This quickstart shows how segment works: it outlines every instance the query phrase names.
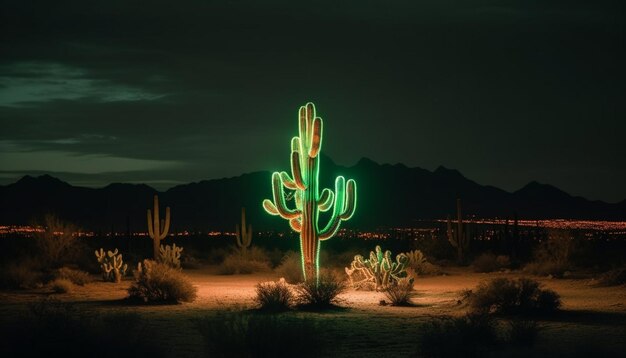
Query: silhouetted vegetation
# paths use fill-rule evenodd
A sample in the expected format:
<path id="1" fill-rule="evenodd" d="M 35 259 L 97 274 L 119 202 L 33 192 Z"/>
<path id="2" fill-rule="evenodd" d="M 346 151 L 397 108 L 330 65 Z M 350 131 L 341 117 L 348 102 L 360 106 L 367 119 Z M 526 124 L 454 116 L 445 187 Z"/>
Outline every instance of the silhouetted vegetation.
<path id="1" fill-rule="evenodd" d="M 142 303 L 169 303 L 192 302 L 196 299 L 197 293 L 197 289 L 181 271 L 165 264 L 145 259 L 134 273 L 135 280 L 128 290 L 130 300 Z"/>

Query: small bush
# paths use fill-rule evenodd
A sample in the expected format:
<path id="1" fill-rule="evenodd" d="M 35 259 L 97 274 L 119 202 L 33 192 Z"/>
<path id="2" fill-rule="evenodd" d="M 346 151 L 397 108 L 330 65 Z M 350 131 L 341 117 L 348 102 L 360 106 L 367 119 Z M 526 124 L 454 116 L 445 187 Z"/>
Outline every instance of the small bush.
<path id="1" fill-rule="evenodd" d="M 626 266 L 621 268 L 616 269 L 603 273 L 598 280 L 598 284 L 604 286 L 617 286 L 626 284 Z"/>
<path id="2" fill-rule="evenodd" d="M 58 278 L 51 282 L 50 285 L 51 289 L 56 293 L 68 293 L 72 291 L 74 286 L 74 285 L 71 280 L 60 278 Z"/>
<path id="3" fill-rule="evenodd" d="M 12 263 L 0 269 L 0 288 L 5 289 L 31 289 L 42 285 L 43 277 L 42 273 L 36 270 L 33 264 L 25 260 L 24 262 Z"/>
<path id="4" fill-rule="evenodd" d="M 403 278 L 399 279 L 397 283 L 388 287 L 383 291 L 385 295 L 390 301 L 393 306 L 407 306 L 411 304 L 410 300 L 413 293 L 413 289 L 414 283 L 412 276 L 411 278 Z"/>
<path id="5" fill-rule="evenodd" d="M 496 325 L 494 319 L 487 315 L 466 315 L 468 316 L 454 318 L 450 317 L 443 317 L 435 319 L 422 326 L 418 338 L 418 350 L 419 356 L 432 357 L 476 357 L 485 356 L 492 348 L 498 344 L 498 335 Z"/>
<path id="6" fill-rule="evenodd" d="M 78 232 L 78 228 L 72 224 L 63 221 L 51 214 L 46 214 L 41 222 L 34 223 L 34 226 L 41 228 L 43 231 L 36 231 L 34 239 L 38 248 L 38 252 L 41 262 L 47 269 L 51 269 L 59 267 L 63 264 L 74 260 L 81 252 L 81 246 L 75 233 Z"/>
<path id="7" fill-rule="evenodd" d="M 302 275 L 302 267 L 300 255 L 292 251 L 288 251 L 283 258 L 279 266 L 275 270 L 279 277 L 284 278 L 288 283 L 293 284 L 300 283 L 304 281 Z"/>
<path id="8" fill-rule="evenodd" d="M 537 276 L 548 276 L 556 278 L 562 278 L 568 270 L 569 266 L 563 263 L 546 261 L 540 261 L 538 262 L 532 262 L 526 265 L 523 270 L 526 273 Z"/>
<path id="9" fill-rule="evenodd" d="M 219 267 L 217 273 L 221 275 L 246 274 L 269 271 L 269 264 L 267 260 L 258 257 L 258 253 L 260 249 L 256 250 L 248 250 L 248 254 L 243 254 L 238 251 L 227 256 Z"/>
<path id="10" fill-rule="evenodd" d="M 197 288 L 193 286 L 189 280 L 181 271 L 164 264 L 148 260 L 144 260 L 142 265 L 140 265 L 138 270 L 134 272 L 135 280 L 128 290 L 130 299 L 145 303 L 168 303 L 193 302 L 197 296 Z"/>
<path id="11" fill-rule="evenodd" d="M 66 267 L 61 267 L 63 268 L 58 269 L 55 276 L 59 279 L 65 279 L 70 281 L 76 285 L 83 286 L 86 284 L 91 282 L 91 276 L 86 272 Z"/>
<path id="12" fill-rule="evenodd" d="M 478 313 L 522 314 L 528 314 L 551 313 L 557 310 L 561 303 L 559 295 L 554 291 L 547 289 L 541 289 L 540 284 L 536 281 L 524 278 L 514 280 L 503 278 L 497 278 L 486 282 L 482 282 L 475 291 L 466 291 L 464 298 L 469 301 L 472 311 Z"/>
<path id="13" fill-rule="evenodd" d="M 334 304 L 338 302 L 338 295 L 346 291 L 348 287 L 345 281 L 338 278 L 338 276 L 331 272 L 324 272 L 319 274 L 319 281 L 318 283 L 313 279 L 305 281 L 296 287 L 296 301 L 299 306 L 304 308 L 317 309 L 328 308 L 334 306 Z"/>
<path id="14" fill-rule="evenodd" d="M 303 318 L 288 317 L 280 314 L 254 314 L 247 312 L 229 312 L 202 318 L 196 321 L 196 328 L 204 339 L 207 357 L 319 357 L 323 352 L 324 341 L 321 337 L 318 327 L 313 321 Z M 302 338 L 306 336 L 306 348 L 302 347 Z"/>
<path id="15" fill-rule="evenodd" d="M 283 280 L 275 282 L 266 282 L 257 284 L 255 301 L 259 306 L 261 310 L 272 311 L 284 311 L 290 308 L 294 300 L 294 296 L 288 284 Z"/>
<path id="16" fill-rule="evenodd" d="M 475 272 L 482 273 L 486 273 L 496 271 L 498 271 L 507 267 L 511 264 L 508 256 L 501 255 L 497 256 L 493 254 L 489 253 L 484 253 L 476 258 L 472 264 Z"/>

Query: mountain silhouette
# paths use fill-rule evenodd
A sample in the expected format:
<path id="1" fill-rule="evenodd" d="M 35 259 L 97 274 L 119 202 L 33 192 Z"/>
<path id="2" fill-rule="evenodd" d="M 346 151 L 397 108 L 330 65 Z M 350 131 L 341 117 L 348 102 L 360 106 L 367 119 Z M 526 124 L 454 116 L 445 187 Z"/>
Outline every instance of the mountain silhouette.
<path id="1" fill-rule="evenodd" d="M 161 193 L 144 184 L 111 184 L 102 188 L 89 188 L 73 186 L 49 175 L 36 177 L 26 176 L 14 183 L 0 187 L 0 225 L 24 225 L 47 213 L 53 213 L 86 229 L 97 231 L 146 231 L 146 209 L 151 208 L 153 195 L 158 193 L 162 212 L 166 206 L 171 206 L 172 230 L 180 231 L 232 230 L 239 219 L 240 207 L 246 207 L 248 218 L 255 229 L 289 230 L 286 221 L 266 214 L 261 207 L 262 200 L 271 197 L 271 172 L 254 172 L 235 177 L 209 180 L 175 186 Z M 321 187 L 333 188 L 334 178 L 339 175 L 355 179 L 358 187 L 357 208 L 355 216 L 342 227 L 365 229 L 396 226 L 407 227 L 422 219 L 439 219 L 455 215 L 455 199 L 462 198 L 464 215 L 492 218 L 503 218 L 546 219 L 550 218 L 620 220 L 626 220 L 626 200 L 613 204 L 572 196 L 554 186 L 533 182 L 512 193 L 492 186 L 481 185 L 463 176 L 459 171 L 440 166 L 433 171 L 396 164 L 379 164 L 364 157 L 351 167 L 337 166 L 330 158 L 323 156 L 321 160 L 320 177 Z M 325 213 L 320 217 L 325 220 Z"/>

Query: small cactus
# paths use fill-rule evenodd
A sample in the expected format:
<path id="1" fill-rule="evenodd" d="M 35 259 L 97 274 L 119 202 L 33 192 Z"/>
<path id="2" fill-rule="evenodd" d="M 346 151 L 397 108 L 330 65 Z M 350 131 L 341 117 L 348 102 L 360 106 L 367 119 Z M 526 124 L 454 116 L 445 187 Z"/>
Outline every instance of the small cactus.
<path id="1" fill-rule="evenodd" d="M 240 250 L 240 251 L 244 256 L 247 251 L 247 248 L 250 247 L 252 239 L 252 226 L 249 224 L 246 231 L 246 221 L 245 208 L 241 208 L 241 230 L 239 225 L 236 225 L 236 243 Z"/>
<path id="2" fill-rule="evenodd" d="M 378 291 L 384 290 L 391 285 L 395 285 L 400 278 L 409 277 L 405 269 L 409 263 L 409 257 L 402 253 L 396 256 L 396 260 L 393 262 L 391 251 L 383 252 L 380 246 L 376 246 L 375 251 L 370 251 L 370 259 L 365 259 L 360 255 L 355 256 L 350 268 L 344 268 L 347 274 L 353 287 L 358 289 L 363 287 L 372 286 Z M 355 275 L 360 276 L 355 279 Z"/>
<path id="3" fill-rule="evenodd" d="M 126 275 L 128 265 L 123 263 L 123 259 L 121 254 L 118 254 L 118 250 L 117 247 L 114 251 L 110 251 L 105 252 L 103 248 L 100 248 L 100 250 L 96 250 L 95 254 L 100 265 L 102 272 L 104 281 L 113 282 L 117 283 L 121 282 L 122 277 Z"/>
<path id="4" fill-rule="evenodd" d="M 171 246 L 167 245 L 166 246 L 160 245 L 159 261 L 168 265 L 175 268 L 181 268 L 181 263 L 180 259 L 183 248 L 181 247 L 177 247 L 175 243 Z"/>
<path id="5" fill-rule="evenodd" d="M 158 196 L 154 194 L 154 213 L 149 208 L 147 211 L 147 216 L 148 232 L 149 236 L 153 241 L 153 254 L 154 259 L 158 259 L 160 246 L 160 241 L 166 238 L 169 230 L 170 224 L 170 208 L 166 206 L 166 213 L 165 220 L 159 220 L 159 205 Z"/>

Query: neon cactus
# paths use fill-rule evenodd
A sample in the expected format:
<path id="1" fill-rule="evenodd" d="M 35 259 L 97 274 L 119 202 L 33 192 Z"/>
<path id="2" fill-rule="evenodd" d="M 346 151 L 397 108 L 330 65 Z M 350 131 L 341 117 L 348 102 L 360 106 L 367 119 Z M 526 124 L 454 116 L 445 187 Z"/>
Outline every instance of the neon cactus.
<path id="1" fill-rule="evenodd" d="M 149 237 L 153 239 L 153 256 L 155 260 L 159 258 L 160 246 L 160 241 L 166 238 L 170 225 L 170 208 L 166 206 L 166 215 L 165 220 L 159 220 L 159 205 L 158 196 L 154 194 L 154 214 L 149 208 L 147 211 L 147 220 Z"/>
<path id="2" fill-rule="evenodd" d="M 168 245 L 164 246 L 160 245 L 159 257 L 159 261 L 168 265 L 174 268 L 181 268 L 181 263 L 180 259 L 183 248 L 181 247 L 177 247 L 175 243 L 172 246 Z"/>
<path id="3" fill-rule="evenodd" d="M 241 230 L 239 226 L 240 225 L 236 225 L 236 244 L 240 249 L 241 253 L 245 255 L 248 247 L 250 247 L 252 239 L 252 227 L 253 226 L 249 225 L 246 231 L 246 223 L 245 208 L 242 208 L 241 211 Z"/>
<path id="4" fill-rule="evenodd" d="M 470 237 L 469 237 L 468 233 L 463 231 L 463 222 L 461 210 L 461 199 L 457 199 L 457 227 L 456 231 L 452 229 L 452 225 L 449 215 L 447 221 L 447 231 L 446 231 L 448 239 L 452 246 L 457 249 L 457 259 L 459 263 L 463 262 L 465 255 L 469 248 Z"/>
<path id="5" fill-rule="evenodd" d="M 299 136 L 293 137 L 291 141 L 291 176 L 286 172 L 273 172 L 272 177 L 273 200 L 265 199 L 262 206 L 269 214 L 281 217 L 288 220 L 291 228 L 300 234 L 300 244 L 303 275 L 305 279 L 318 278 L 319 270 L 319 253 L 321 241 L 327 240 L 333 237 L 339 229 L 341 222 L 349 219 L 353 216 L 356 206 L 356 182 L 351 179 L 346 181 L 343 176 L 338 176 L 335 181 L 335 191 L 326 188 L 319 192 L 319 155 L 322 143 L 322 118 L 316 117 L 314 103 L 308 103 L 299 109 Z M 319 227 L 319 213 L 328 211 L 333 208 L 331 217 L 325 226 Z M 288 208 L 285 198 L 285 190 L 294 192 L 295 208 Z"/>
<path id="6" fill-rule="evenodd" d="M 408 277 L 406 268 L 410 261 L 409 257 L 402 253 L 396 256 L 396 262 L 393 261 L 389 250 L 383 252 L 380 246 L 376 246 L 375 251 L 370 251 L 370 259 L 364 259 L 362 255 L 356 255 L 353 260 L 350 268 L 344 268 L 347 274 L 353 287 L 358 289 L 363 288 L 369 289 L 374 288 L 378 291 L 387 289 L 389 286 L 397 284 L 398 280 Z"/>

